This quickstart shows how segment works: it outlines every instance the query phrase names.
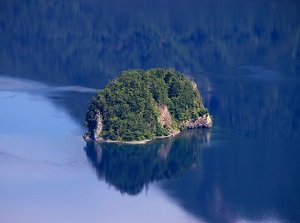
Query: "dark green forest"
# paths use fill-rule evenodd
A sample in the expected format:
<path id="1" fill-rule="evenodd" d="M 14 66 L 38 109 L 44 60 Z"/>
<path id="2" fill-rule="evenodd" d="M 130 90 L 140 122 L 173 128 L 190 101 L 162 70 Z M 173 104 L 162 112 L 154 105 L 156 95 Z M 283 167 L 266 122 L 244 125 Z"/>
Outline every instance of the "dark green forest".
<path id="1" fill-rule="evenodd" d="M 209 112 L 203 105 L 201 96 L 199 92 L 188 78 L 174 69 L 159 69 L 142 70 L 129 70 L 122 72 L 118 78 L 110 82 L 105 89 L 98 91 L 95 97 L 91 101 L 86 116 L 85 124 L 88 126 L 89 132 L 93 134 L 97 125 L 97 112 L 100 111 L 103 127 L 101 135 L 105 140 L 130 141 L 138 141 L 148 139 L 152 139 L 159 136 L 166 136 L 172 134 L 173 129 L 183 129 L 181 122 L 188 120 L 195 120 L 199 117 Z M 158 120 L 159 112 L 158 106 L 167 106 L 172 118 L 172 124 L 167 124 L 161 125 Z"/>
<path id="2" fill-rule="evenodd" d="M 299 39 L 299 3 L 296 7 L 288 1 L 259 1 L 255 4 L 250 1 L 240 1 L 232 0 L 232 4 L 214 0 L 215 4 L 209 4 L 205 1 L 188 0 L 194 4 L 185 4 L 180 1 L 174 1 L 174 4 L 161 7 L 161 3 L 151 7 L 146 4 L 142 6 L 137 0 L 118 1 L 100 1 L 90 0 L 83 3 L 79 1 L 29 1 L 12 0 L 0 2 L 0 68 L 5 72 L 35 80 L 41 80 L 56 84 L 78 84 L 100 88 L 104 87 L 107 83 L 107 79 L 113 79 L 122 70 L 139 68 L 146 69 L 153 67 L 172 67 L 182 71 L 197 71 L 216 70 L 220 67 L 231 67 L 254 63 L 273 61 L 278 61 L 278 65 L 284 64 L 286 60 L 292 60 L 300 56 Z M 268 14 L 257 10 L 257 4 L 265 7 Z M 290 72 L 296 76 L 299 71 L 295 63 L 295 69 Z M 99 81 L 99 75 L 103 77 L 103 81 Z"/>

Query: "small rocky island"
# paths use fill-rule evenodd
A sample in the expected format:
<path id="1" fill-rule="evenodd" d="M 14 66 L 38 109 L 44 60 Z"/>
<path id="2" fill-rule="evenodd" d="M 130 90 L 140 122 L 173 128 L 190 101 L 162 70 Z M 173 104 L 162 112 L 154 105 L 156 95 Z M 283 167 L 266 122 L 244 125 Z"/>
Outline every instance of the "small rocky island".
<path id="1" fill-rule="evenodd" d="M 173 69 L 164 69 L 158 68 L 147 70 L 128 70 L 121 73 L 119 77 L 109 83 L 103 90 L 99 90 L 90 102 L 86 115 L 85 124 L 88 128 L 88 132 L 84 136 L 85 141 L 91 140 L 111 142 L 140 143 L 144 143 L 153 139 L 173 136 L 185 129 L 198 128 L 210 128 L 212 125 L 212 119 L 207 109 L 203 105 L 200 93 L 195 82 L 190 80 L 184 75 Z"/>

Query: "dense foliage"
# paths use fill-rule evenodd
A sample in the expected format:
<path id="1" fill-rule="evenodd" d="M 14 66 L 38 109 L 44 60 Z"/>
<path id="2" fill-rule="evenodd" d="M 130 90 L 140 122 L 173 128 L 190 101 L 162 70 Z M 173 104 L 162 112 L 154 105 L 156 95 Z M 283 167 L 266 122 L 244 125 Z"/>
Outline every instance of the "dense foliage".
<path id="1" fill-rule="evenodd" d="M 146 71 L 142 70 L 130 70 L 122 72 L 118 78 L 110 82 L 105 89 L 98 91 L 95 97 L 91 101 L 86 116 L 86 123 L 90 133 L 94 132 L 97 122 L 97 115 L 100 112 L 103 125 L 101 136 L 105 139 L 123 141 L 131 141 L 149 139 L 159 136 L 169 135 L 171 130 L 181 128 L 180 122 L 197 118 L 208 112 L 206 108 L 203 107 L 200 93 L 190 80 L 182 74 L 172 69 L 151 69 Z M 158 122 L 159 113 L 158 108 L 159 104 L 167 106 L 172 117 L 172 126 L 162 125 Z"/>
<path id="2" fill-rule="evenodd" d="M 203 70 L 214 71 L 221 67 L 237 67 L 247 64 L 266 64 L 273 63 L 282 64 L 282 60 L 294 60 L 300 56 L 299 32 L 299 18 L 300 4 L 293 0 L 279 1 L 258 0 L 241 2 L 236 0 L 220 1 L 216 5 L 215 1 L 199 0 L 179 1 L 101 0 L 44 1 L 28 0 L 24 1 L 16 0 L 2 1 L 0 3 L 0 67 L 6 73 L 29 79 L 43 81 L 57 85 L 79 85 L 103 88 L 102 82 L 98 81 L 100 75 L 106 79 L 113 79 L 117 73 L 129 67 L 137 67 L 146 69 L 157 66 L 174 67 L 179 70 L 186 70 L 193 73 L 197 73 Z M 299 73 L 298 66 L 295 62 L 289 72 L 296 77 Z"/>

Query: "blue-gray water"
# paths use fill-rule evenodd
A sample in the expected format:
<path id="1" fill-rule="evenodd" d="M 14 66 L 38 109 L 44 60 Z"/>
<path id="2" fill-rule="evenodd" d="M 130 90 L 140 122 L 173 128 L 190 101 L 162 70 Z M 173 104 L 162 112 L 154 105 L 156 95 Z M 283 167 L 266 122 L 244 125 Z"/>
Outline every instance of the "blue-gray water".
<path id="1" fill-rule="evenodd" d="M 182 1 L 134 0 L 114 1 L 23 1 L 0 1 L 0 222 L 10 223 L 21 222 L 229 222 L 300 222 L 300 26 L 300 2 L 291 0 L 285 1 L 192 0 Z M 173 67 L 193 78 L 202 94 L 204 103 L 214 117 L 213 129 L 186 131 L 171 139 L 158 140 L 145 145 L 130 145 L 85 143 L 82 138 L 85 129 L 82 125 L 88 102 L 97 89 L 102 88 L 122 70 L 132 68 L 148 69 L 152 67 Z"/>

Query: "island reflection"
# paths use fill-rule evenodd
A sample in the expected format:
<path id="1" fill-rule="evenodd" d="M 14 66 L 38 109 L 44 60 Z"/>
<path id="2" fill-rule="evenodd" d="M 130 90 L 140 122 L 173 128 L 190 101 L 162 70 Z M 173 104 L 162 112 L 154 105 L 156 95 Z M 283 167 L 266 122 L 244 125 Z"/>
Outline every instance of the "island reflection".
<path id="1" fill-rule="evenodd" d="M 100 180 L 104 179 L 109 185 L 112 185 L 123 194 L 136 195 L 140 193 L 146 187 L 151 183 L 156 180 L 168 179 L 180 176 L 187 171 L 195 166 L 200 153 L 200 143 L 206 141 L 210 141 L 211 131 L 207 129 L 196 129 L 182 132 L 174 138 L 158 140 L 142 145 L 136 145 L 109 143 L 87 142 L 85 149 L 88 158 L 95 169 Z"/>

